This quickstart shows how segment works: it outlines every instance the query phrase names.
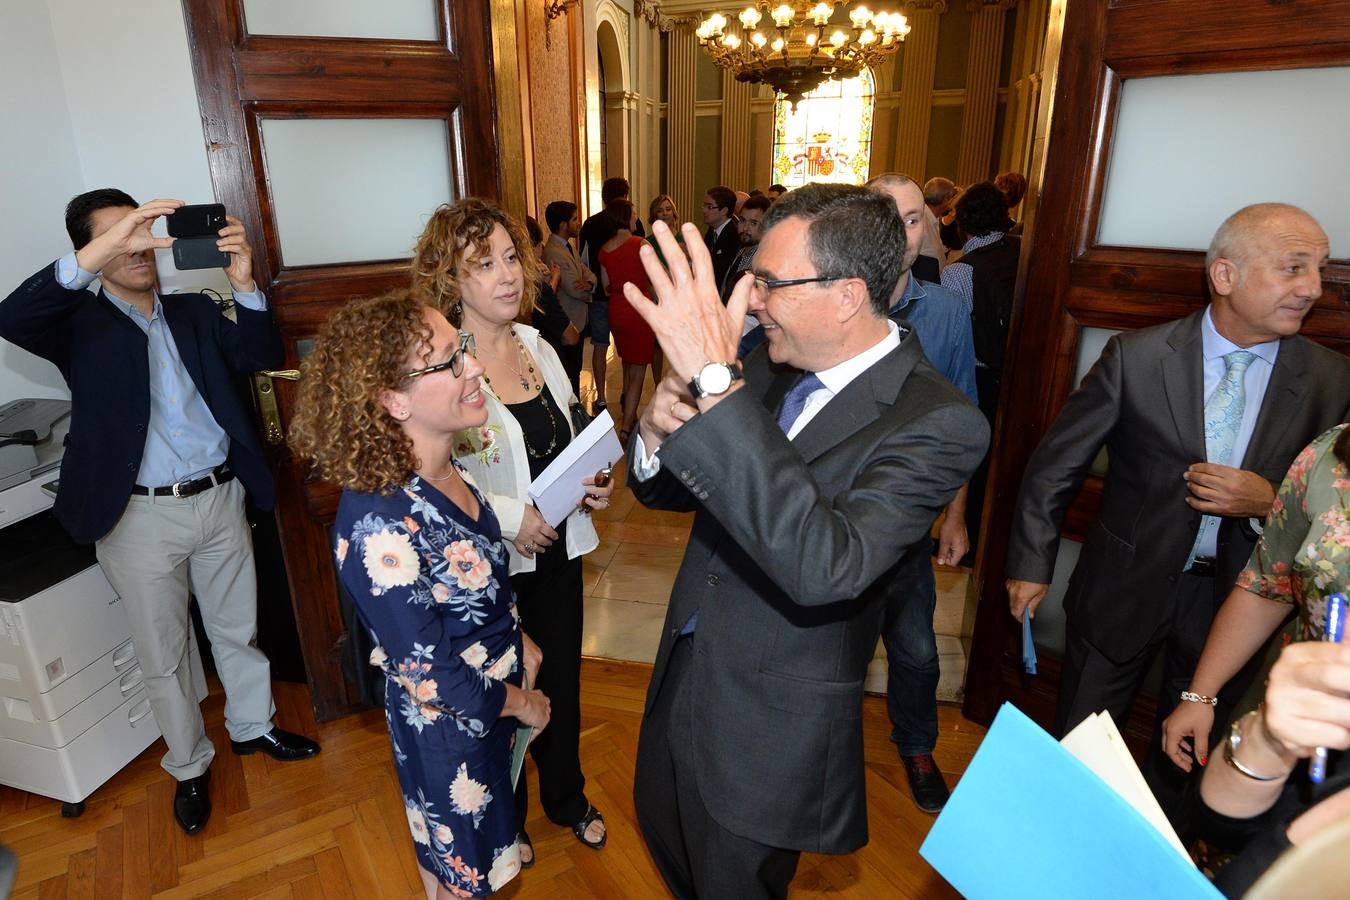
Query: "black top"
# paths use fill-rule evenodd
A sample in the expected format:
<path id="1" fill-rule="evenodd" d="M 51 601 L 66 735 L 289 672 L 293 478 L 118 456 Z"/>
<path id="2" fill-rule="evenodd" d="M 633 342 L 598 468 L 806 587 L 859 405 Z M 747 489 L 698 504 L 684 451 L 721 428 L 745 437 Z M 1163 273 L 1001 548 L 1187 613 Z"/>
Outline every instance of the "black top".
<path id="1" fill-rule="evenodd" d="M 505 404 L 520 426 L 526 446 L 531 479 L 537 478 L 570 442 L 571 432 L 567 414 L 560 410 L 548 390 L 544 389 L 534 397 L 521 403 Z M 567 560 L 566 539 L 566 521 L 562 521 L 555 529 L 559 537 L 550 547 L 536 556 L 536 573 L 553 569 Z"/>

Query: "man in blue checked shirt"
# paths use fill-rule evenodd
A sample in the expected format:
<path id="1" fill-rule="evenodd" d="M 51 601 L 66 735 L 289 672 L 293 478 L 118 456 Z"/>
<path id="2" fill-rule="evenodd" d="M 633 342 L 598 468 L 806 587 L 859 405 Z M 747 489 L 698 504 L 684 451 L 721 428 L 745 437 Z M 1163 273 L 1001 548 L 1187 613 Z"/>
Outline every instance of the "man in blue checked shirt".
<path id="1" fill-rule="evenodd" d="M 898 575 L 908 590 L 900 603 L 892 603 L 886 610 L 882 634 L 888 658 L 888 707 L 893 726 L 892 736 L 904 764 L 914 802 L 922 811 L 935 813 L 942 809 L 949 792 L 932 755 L 938 736 L 936 693 L 940 672 L 933 620 L 936 601 L 935 580 L 929 556 L 916 554 Z M 921 281 L 910 272 L 923 241 L 925 204 L 921 187 L 906 175 L 888 174 L 876 177 L 867 185 L 894 200 L 904 226 L 906 243 L 901 275 L 892 295 L 888 316 L 907 321 L 913 328 L 930 363 L 973 402 L 977 404 L 975 370 L 976 365 L 969 312 L 959 296 L 941 286 Z M 947 507 L 939 532 L 936 555 L 940 564 L 956 566 L 969 549 L 965 510 L 969 485 L 963 487 Z"/>
<path id="2" fill-rule="evenodd" d="M 281 364 L 284 354 L 279 334 L 252 276 L 251 249 L 240 221 L 230 216 L 216 244 L 231 260 L 224 271 L 233 289 L 238 321 L 227 320 L 213 301 L 201 293 L 159 296 L 154 252 L 175 240 L 151 235 L 152 222 L 184 205 L 180 200 L 154 200 L 140 206 L 120 189 L 101 189 L 78 195 L 67 205 L 66 223 L 75 251 L 40 269 L 0 304 L 0 336 L 57 365 L 71 390 L 72 414 L 54 513 L 76 541 L 94 543 L 100 564 L 127 612 L 152 711 L 169 748 L 161 764 L 178 781 L 174 817 L 188 835 L 201 831 L 211 812 L 207 775 L 215 750 L 205 731 L 190 677 L 190 594 L 196 596 L 226 696 L 225 719 L 235 754 L 266 753 L 284 762 L 315 755 L 319 745 L 274 727 L 269 662 L 256 647 L 256 583 L 249 527 L 243 511 L 246 492 L 261 509 L 272 507 L 274 485 L 247 404 L 236 386 L 240 376 Z M 98 294 L 85 290 L 97 277 L 102 281 Z"/>

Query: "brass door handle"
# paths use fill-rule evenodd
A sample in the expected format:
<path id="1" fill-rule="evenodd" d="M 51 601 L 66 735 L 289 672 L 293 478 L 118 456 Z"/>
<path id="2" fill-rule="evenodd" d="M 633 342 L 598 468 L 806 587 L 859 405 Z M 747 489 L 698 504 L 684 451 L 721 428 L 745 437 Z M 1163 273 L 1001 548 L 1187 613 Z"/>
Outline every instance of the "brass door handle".
<path id="1" fill-rule="evenodd" d="M 263 426 L 263 435 L 266 442 L 271 445 L 279 445 L 285 443 L 285 431 L 282 425 L 272 379 L 277 378 L 290 381 L 298 381 L 300 374 L 299 369 L 286 369 L 284 370 L 264 370 L 254 374 L 253 378 L 258 407 Z"/>

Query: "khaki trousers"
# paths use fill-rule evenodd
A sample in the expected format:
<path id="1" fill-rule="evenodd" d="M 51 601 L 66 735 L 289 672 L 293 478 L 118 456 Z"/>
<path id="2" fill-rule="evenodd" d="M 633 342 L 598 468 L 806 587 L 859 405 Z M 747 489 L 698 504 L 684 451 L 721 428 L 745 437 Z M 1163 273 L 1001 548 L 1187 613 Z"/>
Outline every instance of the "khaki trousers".
<path id="1" fill-rule="evenodd" d="M 244 490 L 237 478 L 188 498 L 131 495 L 126 511 L 112 531 L 96 543 L 97 558 L 128 614 L 134 646 L 145 678 L 149 702 L 169 749 L 160 764 L 179 781 L 204 774 L 214 755 L 192 687 L 190 656 L 190 594 L 196 597 L 226 697 L 226 728 L 234 741 L 249 741 L 270 731 L 275 710 L 270 687 L 270 663 L 255 646 L 257 593 L 251 537 L 244 513 Z"/>

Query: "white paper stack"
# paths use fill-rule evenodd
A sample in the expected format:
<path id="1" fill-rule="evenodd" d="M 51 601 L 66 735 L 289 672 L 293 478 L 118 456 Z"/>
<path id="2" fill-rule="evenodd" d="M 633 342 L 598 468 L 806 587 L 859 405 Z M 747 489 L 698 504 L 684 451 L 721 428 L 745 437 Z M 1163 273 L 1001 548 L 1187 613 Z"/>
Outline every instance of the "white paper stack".
<path id="1" fill-rule="evenodd" d="M 556 528 L 579 505 L 587 490 L 581 481 L 595 475 L 597 471 L 611 466 L 621 458 L 624 452 L 616 434 L 612 417 L 606 412 L 601 412 L 586 429 L 574 437 L 568 445 L 529 486 L 528 495 L 550 526 Z"/>

